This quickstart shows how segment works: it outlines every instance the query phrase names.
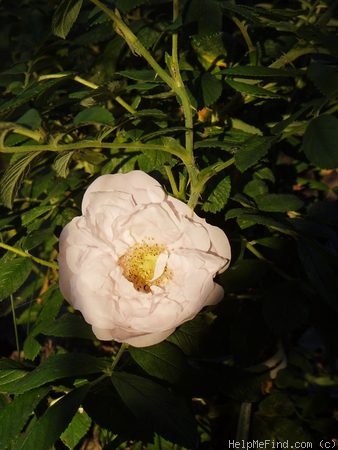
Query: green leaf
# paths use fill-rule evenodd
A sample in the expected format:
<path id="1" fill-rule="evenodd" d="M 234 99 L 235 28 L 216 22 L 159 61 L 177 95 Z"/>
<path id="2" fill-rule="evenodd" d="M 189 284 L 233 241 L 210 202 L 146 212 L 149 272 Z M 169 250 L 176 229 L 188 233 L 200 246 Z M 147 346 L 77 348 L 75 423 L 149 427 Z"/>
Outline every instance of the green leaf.
<path id="1" fill-rule="evenodd" d="M 196 448 L 197 440 L 195 420 L 187 406 L 181 399 L 165 388 L 145 378 L 124 372 L 113 372 L 111 380 L 122 400 L 139 420 L 169 440 L 189 448 Z"/>
<path id="2" fill-rule="evenodd" d="M 26 368 L 19 362 L 7 359 L 2 359 L 0 362 L 0 392 L 4 392 L 2 386 L 12 382 L 15 382 L 26 376 L 27 372 Z"/>
<path id="3" fill-rule="evenodd" d="M 126 435 L 131 439 L 151 437 L 153 433 L 149 432 L 149 428 L 140 423 L 129 408 L 125 405 L 112 384 L 110 379 L 107 378 L 100 383 L 94 386 L 92 390 L 89 392 L 84 401 L 83 406 L 85 410 L 95 423 L 101 427 L 113 432 L 115 434 L 121 434 Z"/>
<path id="4" fill-rule="evenodd" d="M 130 79 L 137 81 L 156 83 L 157 84 L 163 82 L 157 76 L 155 72 L 156 71 L 144 69 L 143 70 L 139 70 L 133 69 L 135 70 L 126 70 L 117 72 L 117 74 Z"/>
<path id="5" fill-rule="evenodd" d="M 219 32 L 215 32 L 217 33 L 200 34 L 192 38 L 191 43 L 193 48 L 197 55 L 199 60 L 204 68 L 207 70 L 213 69 L 215 66 L 225 67 L 224 60 L 227 54 L 226 50 L 223 43 L 223 35 Z"/>
<path id="6" fill-rule="evenodd" d="M 49 80 L 45 80 L 34 83 L 26 89 L 21 92 L 15 97 L 5 102 L 0 105 L 0 117 L 3 117 L 14 111 L 21 106 L 26 104 L 35 98 L 45 93 L 53 88 L 59 84 L 62 83 L 70 77 L 65 76 L 60 78 Z"/>
<path id="7" fill-rule="evenodd" d="M 338 65 L 330 63 L 324 60 L 320 61 L 320 60 L 311 63 L 308 68 L 308 76 L 315 85 L 324 95 L 329 96 L 333 96 L 337 94 L 338 90 Z"/>
<path id="8" fill-rule="evenodd" d="M 198 21 L 198 30 L 201 35 L 207 35 L 207 36 L 211 33 L 216 33 L 222 30 L 222 12 L 220 2 L 216 0 L 191 0 L 187 5 L 186 17 L 185 19 L 187 23 Z M 212 53 L 212 47 L 208 50 Z"/>
<path id="9" fill-rule="evenodd" d="M 122 12 L 123 13 L 127 13 L 133 9 L 146 3 L 148 3 L 148 0 L 118 0 L 114 3 L 116 3 L 116 8 Z"/>
<path id="10" fill-rule="evenodd" d="M 100 153 L 96 151 L 87 149 L 88 150 L 80 150 L 82 151 L 76 153 L 76 157 L 73 159 L 77 159 L 89 162 L 91 164 L 95 165 L 99 165 L 108 159 L 107 158 L 103 153 Z"/>
<path id="11" fill-rule="evenodd" d="M 25 354 L 25 359 L 32 360 L 33 360 L 37 357 L 40 352 L 41 348 L 41 344 L 31 335 L 26 338 L 26 339 L 23 346 L 24 356 Z"/>
<path id="12" fill-rule="evenodd" d="M 114 125 L 114 118 L 111 112 L 104 108 L 100 106 L 94 106 L 83 110 L 79 112 L 74 118 L 73 123 L 77 125 L 85 123 L 97 123 L 109 125 Z"/>
<path id="13" fill-rule="evenodd" d="M 140 155 L 137 159 L 140 169 L 146 172 L 150 172 L 154 170 L 162 170 L 164 165 L 171 165 L 172 161 L 172 157 L 169 153 L 162 151 L 149 149 L 151 150 L 142 150 L 144 154 Z"/>
<path id="14" fill-rule="evenodd" d="M 0 301 L 8 297 L 15 292 L 21 287 L 28 277 L 32 269 L 32 264 L 29 258 L 20 257 L 16 257 L 15 259 L 6 260 L 5 261 L 3 257 L 0 261 Z"/>
<path id="15" fill-rule="evenodd" d="M 206 71 L 201 77 L 200 84 L 201 82 L 201 89 L 203 102 L 203 106 L 209 106 L 213 104 L 218 100 L 222 93 L 223 86 L 222 82 L 213 75 Z"/>
<path id="16" fill-rule="evenodd" d="M 54 13 L 52 21 L 52 30 L 55 35 L 65 39 L 76 20 L 78 16 L 82 6 L 83 0 L 62 0 L 57 7 Z"/>
<path id="17" fill-rule="evenodd" d="M 245 95 L 249 95 L 253 97 L 264 98 L 280 98 L 280 95 L 273 92 L 267 89 L 254 85 L 243 82 L 235 81 L 227 78 L 225 81 L 229 86 L 238 92 L 239 92 Z"/>
<path id="18" fill-rule="evenodd" d="M 229 176 L 227 176 L 220 181 L 212 191 L 203 204 L 202 209 L 207 212 L 215 213 L 220 211 L 224 208 L 228 201 L 230 195 L 231 189 L 231 180 Z"/>
<path id="19" fill-rule="evenodd" d="M 68 377 L 77 377 L 102 372 L 106 367 L 106 362 L 101 359 L 96 358 L 90 355 L 78 353 L 69 353 L 65 354 L 58 354 L 49 358 L 31 372 L 21 379 L 15 382 L 10 381 L 2 385 L 1 389 L 5 392 L 14 393 L 22 393 L 56 380 Z"/>
<path id="20" fill-rule="evenodd" d="M 207 314 L 199 313 L 194 319 L 187 322 L 182 325 L 172 334 L 167 338 L 167 341 L 172 343 L 179 347 L 183 352 L 184 354 L 188 355 L 197 354 L 200 348 L 201 343 L 205 334 L 209 322 Z"/>
<path id="21" fill-rule="evenodd" d="M 240 222 L 247 222 L 248 226 L 259 225 L 263 225 L 267 227 L 281 232 L 287 234 L 294 234 L 294 230 L 292 226 L 285 220 L 281 217 L 276 218 L 269 215 L 258 214 L 256 210 L 245 208 L 236 208 L 229 210 L 226 214 L 226 219 L 236 218 Z"/>
<path id="22" fill-rule="evenodd" d="M 36 219 L 41 216 L 45 214 L 51 212 L 52 208 L 51 204 L 46 206 L 38 206 L 31 209 L 26 212 L 23 213 L 21 217 L 22 225 L 26 227 L 28 225 Z"/>
<path id="23" fill-rule="evenodd" d="M 31 163 L 35 159 L 43 152 L 39 151 L 36 151 L 27 153 L 20 157 L 20 159 L 15 162 L 8 167 L 3 176 L 1 180 L 1 184 L 0 189 L 2 199 L 5 206 L 12 209 L 14 198 L 22 182 L 25 175 L 29 169 Z"/>
<path id="24" fill-rule="evenodd" d="M 12 450 L 26 450 L 49 449 L 60 436 L 72 419 L 88 391 L 90 386 L 88 385 L 76 389 L 65 395 L 59 400 L 47 409 L 47 410 L 29 429 L 25 437 Z"/>
<path id="25" fill-rule="evenodd" d="M 82 316 L 73 314 L 66 314 L 54 321 L 45 323 L 39 328 L 39 332 L 46 335 L 50 336 L 63 337 L 70 337 L 93 340 L 95 337 L 92 331 L 90 326 L 85 322 Z"/>
<path id="26" fill-rule="evenodd" d="M 245 185 L 243 192 L 247 195 L 253 198 L 260 195 L 266 194 L 268 191 L 268 187 L 265 182 L 259 179 L 254 179 Z"/>
<path id="27" fill-rule="evenodd" d="M 303 207 L 303 201 L 296 196 L 291 194 L 270 194 L 266 194 L 254 197 L 257 204 L 258 209 L 269 212 L 279 212 L 296 211 Z"/>
<path id="28" fill-rule="evenodd" d="M 219 276 L 220 281 L 226 293 L 229 292 L 234 292 L 243 291 L 247 289 L 251 289 L 262 283 L 267 274 L 269 268 L 267 262 L 255 259 L 242 259 L 238 261 L 226 271 Z"/>
<path id="29" fill-rule="evenodd" d="M 53 167 L 58 177 L 65 178 L 69 175 L 69 166 L 75 152 L 76 151 L 66 151 L 58 154 L 54 161 Z"/>
<path id="30" fill-rule="evenodd" d="M 272 144 L 274 140 L 274 138 L 253 135 L 246 140 L 240 147 L 235 154 L 235 163 L 237 168 L 242 172 L 243 172 L 258 162 L 262 157 L 266 155 Z"/>
<path id="31" fill-rule="evenodd" d="M 0 421 L 1 425 L 0 430 L 0 448 L 5 449 L 15 437 L 23 428 L 36 407 L 46 395 L 50 389 L 50 387 L 42 387 L 44 388 L 35 389 L 15 397 L 0 413 Z"/>
<path id="32" fill-rule="evenodd" d="M 91 419 L 83 409 L 79 409 L 74 416 L 72 420 L 66 429 L 62 434 L 60 438 L 65 445 L 71 450 L 73 450 L 80 441 L 88 431 L 91 425 Z"/>
<path id="33" fill-rule="evenodd" d="M 33 130 L 37 130 L 41 125 L 41 117 L 39 113 L 36 109 L 31 108 L 18 119 L 17 122 L 18 123 L 22 125 L 26 126 L 32 129 Z"/>
<path id="34" fill-rule="evenodd" d="M 309 124 L 305 132 L 302 145 L 302 149 L 306 155 L 309 161 L 321 168 L 328 169 L 338 167 L 338 148 L 337 144 L 338 140 L 338 119 L 331 115 L 321 115 L 321 116 L 314 118 Z"/>
<path id="35" fill-rule="evenodd" d="M 301 442 L 305 442 L 309 443 L 312 442 L 311 436 L 308 433 L 303 427 L 300 421 L 293 418 L 289 418 L 279 417 L 274 424 L 273 428 L 274 430 L 274 434 L 278 441 L 285 442 L 289 442 L 293 444 Z"/>
<path id="36" fill-rule="evenodd" d="M 257 79 L 268 77 L 295 77 L 295 71 L 289 71 L 280 69 L 276 69 L 268 67 L 254 66 L 236 66 L 228 68 L 221 70 L 222 74 L 232 76 L 238 77 L 253 78 L 259 78 Z"/>
<path id="37" fill-rule="evenodd" d="M 179 349 L 175 346 L 167 342 L 161 342 L 163 343 L 143 348 L 139 348 L 129 347 L 129 352 L 138 365 L 149 374 L 160 379 L 173 383 L 178 383 L 184 376 L 187 368 L 185 358 Z"/>

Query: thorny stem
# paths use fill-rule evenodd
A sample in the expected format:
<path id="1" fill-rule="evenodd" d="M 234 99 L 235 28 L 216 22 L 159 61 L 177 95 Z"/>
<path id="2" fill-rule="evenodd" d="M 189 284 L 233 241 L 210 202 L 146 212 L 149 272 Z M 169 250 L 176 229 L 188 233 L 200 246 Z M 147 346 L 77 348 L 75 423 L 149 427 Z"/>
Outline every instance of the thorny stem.
<path id="1" fill-rule="evenodd" d="M 166 165 L 164 167 L 170 184 L 172 191 L 173 195 L 177 198 L 181 197 L 180 196 L 180 193 L 177 187 L 177 185 L 174 177 L 170 166 Z"/>
<path id="2" fill-rule="evenodd" d="M 151 54 L 140 42 L 137 37 L 122 20 L 117 12 L 116 14 L 106 6 L 99 0 L 90 0 L 110 17 L 115 26 L 116 32 L 122 36 L 129 46 L 134 54 L 142 56 L 154 70 L 159 77 L 175 92 L 180 101 L 184 115 L 186 132 L 185 136 L 186 144 L 186 152 L 184 156 L 180 155 L 181 160 L 186 165 L 190 180 L 190 188 L 191 194 L 188 204 L 193 210 L 198 202 L 200 193 L 195 191 L 198 183 L 198 170 L 194 161 L 193 146 L 193 116 L 191 103 L 188 94 L 181 77 L 178 59 L 178 37 L 177 32 L 173 32 L 172 43 L 172 53 L 171 62 L 169 65 L 171 76 L 160 66 Z M 180 0 L 173 0 L 173 22 L 178 18 L 180 7 Z"/>
<path id="3" fill-rule="evenodd" d="M 0 248 L 2 248 L 23 257 L 32 259 L 32 260 L 38 264 L 57 270 L 58 268 L 58 264 L 41 259 L 32 255 L 26 251 L 11 246 L 2 242 L 0 242 Z"/>
<path id="4" fill-rule="evenodd" d="M 185 163 L 187 159 L 185 155 L 179 149 L 158 144 L 147 144 L 135 142 L 123 143 L 116 143 L 102 142 L 99 140 L 84 140 L 65 144 L 52 143 L 48 144 L 35 146 L 33 145 L 11 146 L 2 146 L 0 143 L 0 153 L 14 153 L 35 152 L 46 151 L 57 152 L 68 151 L 92 148 L 103 148 L 119 150 L 125 149 L 131 152 L 135 152 L 145 150 L 160 150 L 175 155 Z"/>
<path id="5" fill-rule="evenodd" d="M 182 104 L 182 108 L 184 113 L 185 119 L 185 125 L 186 131 L 185 135 L 186 139 L 186 148 L 190 155 L 193 163 L 193 119 L 191 103 L 181 76 L 178 57 L 178 35 L 177 31 L 174 31 L 172 37 L 172 61 L 171 72 L 176 84 L 177 88 L 177 94 L 181 100 Z M 179 14 L 180 6 L 180 0 L 173 0 L 173 23 L 177 20 Z"/>
<path id="6" fill-rule="evenodd" d="M 165 70 L 159 65 L 150 53 L 140 42 L 136 36 L 123 21 L 120 17 L 105 5 L 99 0 L 92 0 L 90 1 L 103 11 L 113 22 L 115 26 L 116 32 L 121 35 L 135 54 L 140 55 L 147 60 L 150 65 L 162 80 L 166 82 L 171 89 L 175 90 L 175 83 Z"/>
<path id="7" fill-rule="evenodd" d="M 171 73 L 175 82 L 176 88 L 175 92 L 181 101 L 181 104 L 184 115 L 186 132 L 185 133 L 185 141 L 187 156 L 189 160 L 186 165 L 190 180 L 190 197 L 188 201 L 188 205 L 192 210 L 196 207 L 200 193 L 197 187 L 198 183 L 198 170 L 195 163 L 193 150 L 194 142 L 192 106 L 186 89 L 181 76 L 178 57 L 178 35 L 177 31 L 174 31 L 172 37 L 172 54 L 170 70 Z M 179 16 L 180 6 L 180 0 L 173 0 L 173 22 L 175 22 Z"/>
<path id="8" fill-rule="evenodd" d="M 322 53 L 326 54 L 328 53 L 327 49 L 320 47 L 295 47 L 290 50 L 274 62 L 268 66 L 271 68 L 279 69 L 287 65 L 292 63 L 295 60 L 302 56 L 312 53 L 317 53 L 315 54 Z"/>

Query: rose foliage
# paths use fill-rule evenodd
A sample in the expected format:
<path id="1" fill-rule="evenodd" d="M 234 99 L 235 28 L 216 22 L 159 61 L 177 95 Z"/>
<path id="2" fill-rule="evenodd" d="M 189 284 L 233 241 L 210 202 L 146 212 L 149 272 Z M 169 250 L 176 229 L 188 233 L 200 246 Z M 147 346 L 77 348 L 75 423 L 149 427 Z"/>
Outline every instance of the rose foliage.
<path id="1" fill-rule="evenodd" d="M 221 450 L 240 442 L 265 442 L 269 448 L 306 444 L 328 446 L 337 439 L 338 275 L 338 41 L 337 0 L 1 0 L 0 11 L 0 450 L 174 450 Z"/>

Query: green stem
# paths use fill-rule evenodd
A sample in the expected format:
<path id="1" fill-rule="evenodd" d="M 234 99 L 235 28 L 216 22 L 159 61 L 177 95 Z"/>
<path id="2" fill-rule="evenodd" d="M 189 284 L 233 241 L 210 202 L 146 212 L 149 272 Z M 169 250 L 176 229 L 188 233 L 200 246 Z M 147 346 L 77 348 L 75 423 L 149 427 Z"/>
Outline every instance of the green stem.
<path id="1" fill-rule="evenodd" d="M 125 343 L 122 343 L 121 348 L 120 346 L 119 350 L 114 359 L 111 368 L 111 372 L 113 372 L 121 358 L 126 349 L 128 348 L 129 344 Z"/>
<path id="2" fill-rule="evenodd" d="M 233 16 L 232 19 L 233 21 L 239 29 L 243 37 L 248 48 L 250 60 L 251 64 L 256 64 L 256 54 L 257 52 L 255 46 L 254 46 L 250 37 L 247 31 L 247 26 L 235 16 Z"/>
<path id="3" fill-rule="evenodd" d="M 116 98 L 115 96 L 115 101 L 118 103 L 125 109 L 133 115 L 136 115 L 137 113 L 137 111 L 133 108 L 119 96 L 117 96 Z"/>
<path id="4" fill-rule="evenodd" d="M 176 88 L 176 92 L 180 99 L 182 104 L 182 107 L 185 119 L 185 126 L 186 130 L 185 134 L 186 144 L 186 150 L 190 155 L 193 163 L 193 119 L 191 103 L 186 89 L 181 76 L 178 57 L 178 33 L 175 31 L 172 35 L 172 60 L 171 73 L 175 82 Z M 173 23 L 177 20 L 179 14 L 180 8 L 180 0 L 173 0 Z"/>
<path id="5" fill-rule="evenodd" d="M 236 433 L 236 441 L 238 442 L 247 441 L 249 434 L 250 425 L 252 409 L 252 403 L 246 402 L 242 402 L 241 404 L 239 416 Z"/>
<path id="6" fill-rule="evenodd" d="M 85 86 L 95 90 L 99 88 L 99 85 L 96 84 L 81 77 L 77 75 L 72 79 L 77 82 Z M 137 114 L 137 111 L 134 109 L 126 102 L 119 96 L 117 96 L 116 98 L 115 96 L 115 101 L 125 108 L 126 110 L 132 114 Z M 63 73 L 59 74 L 54 74 L 44 75 L 40 76 L 38 80 L 60 78 L 68 76 L 67 74 L 61 74 Z"/>
<path id="7" fill-rule="evenodd" d="M 29 138 L 34 140 L 38 142 L 42 142 L 44 140 L 45 136 L 43 132 L 39 130 L 31 130 L 27 128 L 23 127 L 20 126 L 16 124 L 3 122 L 1 125 L 2 133 L 1 141 L 2 143 L 5 139 L 5 138 L 8 133 L 15 133 Z"/>
<path id="8" fill-rule="evenodd" d="M 177 198 L 181 197 L 180 196 L 180 193 L 177 187 L 177 185 L 174 177 L 170 166 L 166 165 L 164 167 L 170 184 L 172 191 L 173 195 Z"/>
<path id="9" fill-rule="evenodd" d="M 13 295 L 10 295 L 11 308 L 12 312 L 13 323 L 14 331 L 15 336 L 16 348 L 18 354 L 18 358 L 20 361 L 20 349 L 18 333 L 16 319 L 16 315 L 15 311 L 14 300 Z"/>
<path id="10" fill-rule="evenodd" d="M 4 243 L 0 242 L 0 248 L 2 248 L 6 250 L 16 254 L 19 256 L 32 259 L 35 262 L 41 265 L 57 270 L 58 268 L 58 264 L 41 259 L 32 255 L 26 251 L 16 248 Z"/>
<path id="11" fill-rule="evenodd" d="M 122 19 L 99 0 L 89 0 L 104 12 L 114 23 L 116 32 L 121 35 L 135 54 L 140 55 L 144 58 L 159 76 L 162 80 L 166 82 L 168 86 L 176 92 L 176 87 L 174 82 L 168 74 L 156 61 L 151 54 L 140 42 L 136 36 L 123 21 Z"/>
<path id="12" fill-rule="evenodd" d="M 176 32 L 173 33 L 172 44 L 172 55 L 170 67 L 171 76 L 160 66 L 151 54 L 141 43 L 136 36 L 123 21 L 120 16 L 112 11 L 99 0 L 91 0 L 91 2 L 101 9 L 113 21 L 117 33 L 120 34 L 130 47 L 133 53 L 142 56 L 154 70 L 159 77 L 173 90 L 179 99 L 184 113 L 186 133 L 185 132 L 186 148 L 186 155 L 183 157 L 181 153 L 179 156 L 186 166 L 190 180 L 191 197 L 188 204 L 192 207 L 196 206 L 199 194 L 195 192 L 198 181 L 198 170 L 195 164 L 193 150 L 193 116 L 191 103 L 188 94 L 181 77 L 178 59 L 178 36 Z M 180 0 L 173 0 L 173 20 L 175 21 L 179 15 L 180 5 Z"/>
<path id="13" fill-rule="evenodd" d="M 186 130 L 185 135 L 185 143 L 188 160 L 186 165 L 190 181 L 190 197 L 187 205 L 193 209 L 196 207 L 199 196 L 199 192 L 197 192 L 198 176 L 198 170 L 195 163 L 193 150 L 194 144 L 193 118 L 192 107 L 189 96 L 182 79 L 179 65 L 178 52 L 178 33 L 175 31 L 172 36 L 172 50 L 170 71 L 175 82 L 176 87 L 175 92 L 180 99 L 185 121 L 185 126 Z M 173 0 L 173 23 L 177 20 L 180 10 L 180 0 Z"/>
<path id="14" fill-rule="evenodd" d="M 114 143 L 102 142 L 99 140 L 84 140 L 65 144 L 49 143 L 51 144 L 40 145 L 4 146 L 0 145 L 0 153 L 17 153 L 34 152 L 47 151 L 56 152 L 71 151 L 90 148 L 105 148 L 115 150 L 127 149 L 128 150 L 134 152 L 145 150 L 152 150 L 163 151 L 175 155 L 185 163 L 187 162 L 187 156 L 177 148 L 156 144 L 145 144 L 136 142 L 128 143 Z"/>
<path id="15" fill-rule="evenodd" d="M 291 63 L 298 58 L 307 54 L 314 53 L 316 54 L 321 53 L 327 54 L 328 50 L 324 48 L 318 47 L 297 47 L 292 49 L 287 52 L 287 53 L 271 64 L 269 66 L 270 68 L 274 68 L 279 69 Z"/>
<path id="16" fill-rule="evenodd" d="M 198 174 L 197 173 L 197 178 L 192 192 L 188 202 L 188 205 L 193 209 L 195 208 L 201 195 L 204 190 L 206 183 L 216 174 L 232 165 L 235 161 L 233 157 L 228 160 L 223 162 L 218 162 L 212 165 L 203 170 Z"/>

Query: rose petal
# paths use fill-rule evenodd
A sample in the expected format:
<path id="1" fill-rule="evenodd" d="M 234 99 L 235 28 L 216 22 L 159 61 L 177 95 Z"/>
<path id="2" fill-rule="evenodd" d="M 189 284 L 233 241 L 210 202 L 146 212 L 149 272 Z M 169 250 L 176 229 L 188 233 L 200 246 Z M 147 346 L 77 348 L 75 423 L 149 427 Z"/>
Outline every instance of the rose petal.
<path id="1" fill-rule="evenodd" d="M 213 281 L 214 276 L 228 267 L 231 255 L 229 242 L 224 232 L 196 215 L 186 204 L 165 194 L 158 182 L 142 171 L 133 171 L 126 174 L 103 175 L 93 182 L 86 191 L 82 204 L 83 216 L 74 219 L 65 227 L 60 236 L 60 289 L 64 296 L 75 308 L 80 310 L 98 339 L 125 342 L 138 347 L 153 345 L 167 338 L 178 326 L 194 317 L 204 306 L 216 304 L 223 296 L 223 288 Z M 166 248 L 157 258 L 153 278 L 145 281 L 149 290 L 137 288 L 123 275 L 124 271 L 120 265 L 120 259 L 133 245 L 144 243 L 162 245 Z M 160 278 L 164 270 L 168 271 L 168 279 L 157 285 L 151 284 Z"/>
<path id="2" fill-rule="evenodd" d="M 125 174 L 118 173 L 113 175 L 107 174 L 99 177 L 89 186 L 84 195 L 82 203 L 82 212 L 85 214 L 90 203 L 92 194 L 97 192 L 106 193 L 111 193 L 120 192 L 126 194 L 131 194 L 136 204 L 160 203 L 164 200 L 165 194 L 160 184 L 153 178 L 141 171 L 136 170 Z"/>

